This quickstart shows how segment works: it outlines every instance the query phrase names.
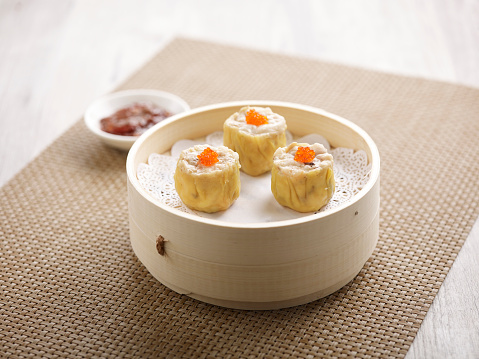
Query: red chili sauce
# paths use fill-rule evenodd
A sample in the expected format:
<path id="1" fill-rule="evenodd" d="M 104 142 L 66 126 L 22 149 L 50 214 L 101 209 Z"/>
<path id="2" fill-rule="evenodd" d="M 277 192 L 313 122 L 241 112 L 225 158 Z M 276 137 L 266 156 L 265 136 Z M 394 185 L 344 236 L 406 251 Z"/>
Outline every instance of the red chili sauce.
<path id="1" fill-rule="evenodd" d="M 152 103 L 134 103 L 133 105 L 119 110 L 110 116 L 105 118 L 101 119 L 100 124 L 103 131 L 113 134 L 127 136 L 138 136 L 157 123 L 172 115 L 171 113 L 160 107 Z"/>

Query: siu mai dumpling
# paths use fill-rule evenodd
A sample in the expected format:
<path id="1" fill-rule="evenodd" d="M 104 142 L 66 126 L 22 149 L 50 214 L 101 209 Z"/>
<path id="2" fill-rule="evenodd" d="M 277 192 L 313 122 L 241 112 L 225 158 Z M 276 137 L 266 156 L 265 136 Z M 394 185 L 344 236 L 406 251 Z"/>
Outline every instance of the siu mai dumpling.
<path id="1" fill-rule="evenodd" d="M 316 143 L 311 145 L 304 143 L 299 143 L 293 142 L 288 146 L 277 149 L 273 157 L 273 164 L 271 182 L 271 189 L 274 196 L 278 203 L 299 212 L 312 212 L 318 210 L 329 202 L 335 190 L 335 184 L 333 170 L 333 157 L 327 151 L 323 145 Z"/>
<path id="2" fill-rule="evenodd" d="M 284 117 L 272 112 L 271 108 L 253 107 L 242 107 L 237 113 L 230 116 L 225 122 L 223 127 L 224 131 L 223 144 L 234 151 L 238 153 L 242 169 L 247 174 L 253 176 L 257 176 L 262 174 L 271 170 L 273 155 L 277 148 L 281 147 L 286 145 L 286 123 Z"/>
<path id="3" fill-rule="evenodd" d="M 206 145 L 196 145 L 181 152 L 174 176 L 176 190 L 179 196 L 185 205 L 194 210 L 211 213 L 228 209 L 238 197 L 240 192 L 240 166 L 238 154 L 224 146 L 215 147 Z"/>

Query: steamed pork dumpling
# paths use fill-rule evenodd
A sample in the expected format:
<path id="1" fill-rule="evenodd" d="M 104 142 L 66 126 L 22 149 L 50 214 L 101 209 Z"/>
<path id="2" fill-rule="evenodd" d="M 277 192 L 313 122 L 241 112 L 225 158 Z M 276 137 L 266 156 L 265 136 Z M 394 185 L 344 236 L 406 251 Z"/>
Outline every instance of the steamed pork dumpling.
<path id="1" fill-rule="evenodd" d="M 223 144 L 239 154 L 240 163 L 244 172 L 252 176 L 257 176 L 262 174 L 271 170 L 273 155 L 277 148 L 281 147 L 286 145 L 286 123 L 284 117 L 274 113 L 270 108 L 252 107 L 247 106 L 241 109 L 226 120 L 223 127 L 224 131 Z"/>
<path id="2" fill-rule="evenodd" d="M 224 210 L 230 207 L 238 197 L 240 192 L 240 166 L 238 154 L 224 146 L 215 147 L 206 145 L 196 145 L 181 152 L 177 165 L 174 177 L 176 190 L 179 196 L 186 206 L 194 210 L 211 213 Z"/>
<path id="3" fill-rule="evenodd" d="M 278 203 L 299 212 L 310 212 L 318 210 L 329 202 L 335 190 L 335 184 L 333 170 L 333 157 L 327 151 L 323 145 L 316 143 L 311 145 L 304 143 L 298 143 L 294 142 L 286 147 L 280 148 L 274 153 L 271 183 L 271 189 L 274 196 Z"/>

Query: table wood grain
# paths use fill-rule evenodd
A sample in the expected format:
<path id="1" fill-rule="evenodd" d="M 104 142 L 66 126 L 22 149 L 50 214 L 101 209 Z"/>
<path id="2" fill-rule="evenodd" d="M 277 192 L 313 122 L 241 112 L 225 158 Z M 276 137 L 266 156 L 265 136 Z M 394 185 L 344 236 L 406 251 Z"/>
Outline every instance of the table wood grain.
<path id="1" fill-rule="evenodd" d="M 175 36 L 180 36 L 332 62 L 380 71 L 441 81 L 479 88 L 479 1 L 419 1 L 407 0 L 399 2 L 372 0 L 354 1 L 294 0 L 244 0 L 240 2 L 213 0 L 202 1 L 146 0 L 139 1 L 127 0 L 40 0 L 36 1 L 0 0 L 0 185 L 4 184 L 62 133 L 81 117 L 88 104 L 97 97 L 112 90 L 156 53 Z M 478 221 L 453 265 L 422 325 L 406 358 L 479 358 L 479 225 Z"/>

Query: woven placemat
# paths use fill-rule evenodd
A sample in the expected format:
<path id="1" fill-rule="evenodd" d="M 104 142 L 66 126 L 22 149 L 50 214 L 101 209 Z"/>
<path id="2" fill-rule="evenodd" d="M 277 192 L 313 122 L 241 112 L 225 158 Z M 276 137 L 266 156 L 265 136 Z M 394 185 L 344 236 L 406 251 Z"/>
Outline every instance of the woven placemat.
<path id="1" fill-rule="evenodd" d="M 380 238 L 375 252 L 358 276 L 341 290 L 325 298 L 303 306 L 268 312 L 232 310 L 203 303 L 171 291 L 156 281 L 134 255 L 129 243 L 125 163 L 126 155 L 103 145 L 78 122 L 0 190 L 0 259 L 2 263 L 0 278 L 0 349 L 3 357 L 92 357 L 275 358 L 289 356 L 302 359 L 322 355 L 341 357 L 404 357 L 436 293 L 478 215 L 479 186 L 475 185 L 479 171 L 479 153 L 476 141 L 479 136 L 479 90 L 430 81 L 396 76 L 315 61 L 177 38 L 120 88 L 157 88 L 179 94 L 193 107 L 232 100 L 282 100 L 316 106 L 350 119 L 366 130 L 377 143 L 381 156 L 381 209 Z"/>

